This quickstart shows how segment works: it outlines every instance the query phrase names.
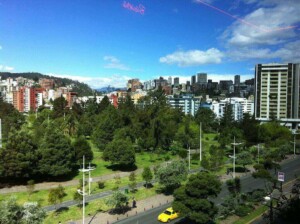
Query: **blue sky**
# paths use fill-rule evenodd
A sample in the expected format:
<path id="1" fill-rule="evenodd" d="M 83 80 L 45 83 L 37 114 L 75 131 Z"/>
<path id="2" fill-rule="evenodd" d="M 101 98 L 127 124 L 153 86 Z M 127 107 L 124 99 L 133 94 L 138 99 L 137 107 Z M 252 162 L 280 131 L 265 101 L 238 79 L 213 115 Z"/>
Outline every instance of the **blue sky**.
<path id="1" fill-rule="evenodd" d="M 129 78 L 139 78 L 144 81 L 160 77 L 179 76 L 182 83 L 198 72 L 208 72 L 208 78 L 217 81 L 221 79 L 233 79 L 234 75 L 239 74 L 243 80 L 253 77 L 255 64 L 271 62 L 300 62 L 300 23 L 300 0 L 127 0 L 10 0 L 0 0 L 0 70 L 14 72 L 35 72 L 76 79 L 87 83 L 94 88 L 110 85 L 123 88 Z"/>

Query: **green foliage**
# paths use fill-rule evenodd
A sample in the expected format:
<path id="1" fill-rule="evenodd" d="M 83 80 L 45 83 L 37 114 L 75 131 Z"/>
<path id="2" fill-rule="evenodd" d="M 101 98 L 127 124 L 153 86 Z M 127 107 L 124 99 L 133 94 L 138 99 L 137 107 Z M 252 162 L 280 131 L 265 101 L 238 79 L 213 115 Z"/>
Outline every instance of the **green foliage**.
<path id="1" fill-rule="evenodd" d="M 66 194 L 64 189 L 65 188 L 60 185 L 56 188 L 50 189 L 49 192 L 48 197 L 48 201 L 50 204 L 54 204 L 55 205 L 62 202 L 63 197 L 66 195 Z"/>
<path id="2" fill-rule="evenodd" d="M 105 182 L 103 181 L 98 181 L 97 184 L 99 189 L 104 189 L 105 187 Z"/>
<path id="3" fill-rule="evenodd" d="M 106 202 L 107 205 L 112 207 L 116 209 L 120 209 L 125 207 L 127 204 L 129 199 L 128 196 L 119 191 L 114 191 L 112 195 Z"/>
<path id="4" fill-rule="evenodd" d="M 177 153 L 180 158 L 185 159 L 187 158 L 188 152 L 186 149 L 179 149 Z"/>
<path id="5" fill-rule="evenodd" d="M 135 152 L 132 144 L 130 140 L 126 139 L 115 139 L 107 145 L 103 154 L 103 158 L 109 161 L 113 164 L 117 164 L 123 166 L 133 166 L 135 162 Z"/>
<path id="6" fill-rule="evenodd" d="M 251 206 L 245 205 L 240 205 L 236 208 L 235 213 L 235 214 L 241 217 L 243 217 L 249 214 L 253 209 Z"/>
<path id="7" fill-rule="evenodd" d="M 136 181 L 136 177 L 135 172 L 131 172 L 129 176 L 129 182 L 130 180 L 129 186 L 132 192 L 134 192 L 136 189 L 137 185 Z"/>
<path id="8" fill-rule="evenodd" d="M 241 191 L 241 186 L 240 179 L 238 178 L 234 178 L 236 179 L 230 179 L 226 181 L 226 183 L 228 190 L 230 193 L 231 194 L 234 196 L 238 195 Z"/>
<path id="9" fill-rule="evenodd" d="M 291 134 L 290 130 L 286 127 L 280 125 L 279 123 L 275 122 L 270 122 L 260 125 L 258 130 L 259 132 L 259 140 L 265 142 L 266 145 L 272 147 L 278 147 L 285 144 L 290 140 L 291 140 Z"/>
<path id="10" fill-rule="evenodd" d="M 83 201 L 83 195 L 79 194 L 78 190 L 77 192 L 76 190 L 73 194 L 73 200 L 75 201 L 80 205 L 82 205 Z M 79 189 L 82 190 L 82 188 Z"/>
<path id="11" fill-rule="evenodd" d="M 41 224 L 45 218 L 46 216 L 46 212 L 42 209 L 40 208 L 36 202 L 27 202 L 22 206 L 18 205 L 16 201 L 16 198 L 12 197 L 0 202 L 0 224 Z"/>
<path id="12" fill-rule="evenodd" d="M 151 169 L 149 167 L 145 167 L 142 173 L 142 177 L 143 179 L 146 183 L 146 184 L 147 189 L 149 184 L 153 178 L 153 175 Z"/>
<path id="13" fill-rule="evenodd" d="M 5 147 L 0 150 L 0 176 L 7 178 L 28 178 L 33 176 L 37 161 L 37 145 L 32 141 L 32 137 L 27 133 L 29 132 L 21 131 L 19 132 L 13 131 L 10 138 L 8 140 Z"/>
<path id="14" fill-rule="evenodd" d="M 221 182 L 217 178 L 217 177 L 209 173 L 201 172 L 196 174 L 191 175 L 186 185 L 181 187 L 174 192 L 174 201 L 172 205 L 174 210 L 184 215 L 188 218 L 198 223 L 207 223 L 213 220 L 216 215 L 218 211 L 217 207 L 209 199 L 218 195 L 221 190 Z"/>
<path id="15" fill-rule="evenodd" d="M 23 125 L 25 121 L 25 117 L 12 106 L 14 105 L 4 102 L 0 97 L 0 116 L 2 124 L 2 134 L 3 140 L 4 140 L 8 139 L 9 133 L 15 129 L 18 130 L 20 130 L 21 126 Z"/>
<path id="16" fill-rule="evenodd" d="M 83 156 L 85 156 L 85 161 L 87 162 L 91 162 L 93 159 L 93 153 L 91 148 L 88 142 L 84 136 L 79 136 L 81 137 L 76 138 L 74 142 L 73 141 L 73 146 L 75 153 L 75 159 L 79 165 L 80 164 L 81 164 Z"/>
<path id="17" fill-rule="evenodd" d="M 61 96 L 57 98 L 53 101 L 53 114 L 54 118 L 56 118 L 64 116 L 65 113 L 67 113 L 67 111 L 66 107 L 68 102 L 66 100 L 63 96 Z"/>
<path id="18" fill-rule="evenodd" d="M 35 181 L 34 180 L 31 180 L 27 181 L 27 187 L 26 185 L 29 195 L 31 195 L 34 191 L 35 185 Z"/>
<path id="19" fill-rule="evenodd" d="M 199 108 L 195 116 L 195 119 L 198 124 L 202 123 L 202 130 L 206 132 L 209 132 L 216 131 L 217 127 L 217 122 L 215 113 L 211 110 L 207 108 Z"/>
<path id="20" fill-rule="evenodd" d="M 237 157 L 236 160 L 236 164 L 241 165 L 245 168 L 246 165 L 250 165 L 252 163 L 251 154 L 251 153 L 247 151 L 243 151 L 239 153 L 238 153 L 236 157 Z"/>
<path id="21" fill-rule="evenodd" d="M 40 175 L 45 175 L 54 177 L 58 176 L 67 175 L 71 173 L 74 166 L 74 150 L 69 139 L 64 136 L 63 134 L 58 131 L 52 129 L 48 129 L 38 150 L 38 159 L 39 157 L 38 166 Z"/>
<path id="22" fill-rule="evenodd" d="M 161 167 L 157 170 L 156 177 L 156 178 L 160 184 L 164 186 L 167 191 L 171 191 L 177 188 L 181 185 L 181 182 L 186 180 L 188 172 L 186 164 L 184 161 L 173 161 L 165 166 Z"/>

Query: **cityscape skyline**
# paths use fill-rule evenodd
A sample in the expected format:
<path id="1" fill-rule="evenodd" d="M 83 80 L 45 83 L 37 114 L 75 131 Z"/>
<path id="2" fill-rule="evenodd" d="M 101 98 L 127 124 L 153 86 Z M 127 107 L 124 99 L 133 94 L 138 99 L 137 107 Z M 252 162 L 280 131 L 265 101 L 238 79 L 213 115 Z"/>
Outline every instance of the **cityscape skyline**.
<path id="1" fill-rule="evenodd" d="M 192 80 L 191 76 L 200 73 L 207 73 L 208 78 L 214 81 L 227 80 L 233 80 L 235 75 L 240 75 L 242 82 L 248 79 L 254 78 L 254 69 L 256 64 L 294 62 L 300 62 L 300 55 L 296 47 L 300 45 L 299 34 L 300 15 L 296 12 L 300 2 L 296 0 L 262 0 L 239 0 L 231 1 L 209 0 L 166 1 L 162 3 L 157 0 L 150 1 L 143 0 L 89 1 L 85 4 L 80 1 L 49 2 L 43 3 L 33 0 L 28 0 L 20 2 L 14 0 L 0 2 L 0 71 L 5 72 L 39 72 L 43 74 L 74 79 L 88 84 L 93 88 L 99 88 L 107 86 L 123 87 L 129 79 L 139 78 L 142 82 L 160 77 L 179 77 L 180 83 Z"/>

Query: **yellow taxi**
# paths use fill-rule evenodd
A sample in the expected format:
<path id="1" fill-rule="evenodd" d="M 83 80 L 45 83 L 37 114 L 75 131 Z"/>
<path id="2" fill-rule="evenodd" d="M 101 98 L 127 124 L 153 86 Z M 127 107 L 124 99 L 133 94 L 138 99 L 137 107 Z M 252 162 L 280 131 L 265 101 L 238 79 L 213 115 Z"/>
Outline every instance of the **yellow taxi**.
<path id="1" fill-rule="evenodd" d="M 158 216 L 158 221 L 166 223 L 166 222 L 170 222 L 170 221 L 179 217 L 179 214 L 172 210 L 174 209 L 171 207 L 170 207 L 168 208 L 162 213 Z"/>

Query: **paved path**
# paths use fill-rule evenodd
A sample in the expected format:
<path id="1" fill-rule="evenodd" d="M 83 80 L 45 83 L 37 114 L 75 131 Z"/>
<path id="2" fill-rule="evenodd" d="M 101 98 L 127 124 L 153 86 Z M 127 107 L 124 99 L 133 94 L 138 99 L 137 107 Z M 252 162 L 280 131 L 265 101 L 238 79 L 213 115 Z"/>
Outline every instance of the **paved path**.
<path id="1" fill-rule="evenodd" d="M 35 191 L 44 190 L 55 188 L 61 185 L 65 187 L 70 186 L 74 186 L 78 185 L 78 179 L 75 179 L 73 180 L 61 182 L 47 182 L 39 183 L 35 184 Z M 121 178 L 130 176 L 130 172 L 123 172 L 119 171 L 121 172 L 110 173 L 112 174 L 107 174 L 102 176 L 94 177 L 92 178 L 92 182 L 96 182 L 100 180 L 103 181 L 110 180 L 114 178 L 116 176 L 120 176 Z M 0 194 L 12 193 L 19 192 L 23 192 L 28 191 L 26 185 L 21 185 L 17 186 L 7 187 L 0 189 Z M 137 174 L 138 174 L 142 173 L 143 169 L 140 168 L 135 171 L 133 171 Z"/>

